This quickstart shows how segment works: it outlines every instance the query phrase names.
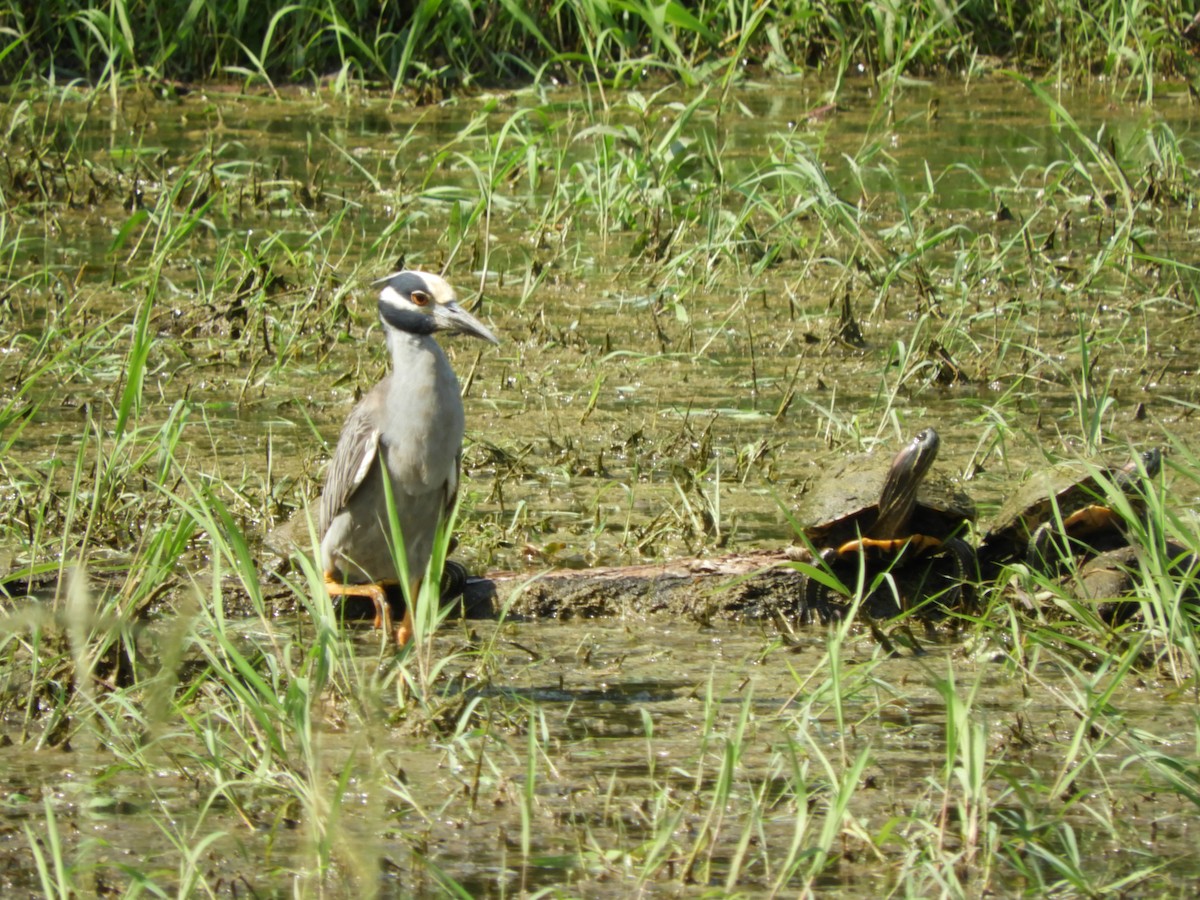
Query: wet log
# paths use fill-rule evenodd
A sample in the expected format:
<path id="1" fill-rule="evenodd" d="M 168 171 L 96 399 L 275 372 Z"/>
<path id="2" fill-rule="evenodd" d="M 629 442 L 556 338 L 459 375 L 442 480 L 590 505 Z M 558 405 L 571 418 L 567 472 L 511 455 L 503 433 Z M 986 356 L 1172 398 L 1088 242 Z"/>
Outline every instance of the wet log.
<path id="1" fill-rule="evenodd" d="M 832 618 L 836 610 L 805 609 L 805 575 L 793 568 L 785 550 L 745 552 L 716 558 L 698 558 L 629 566 L 518 572 L 492 572 L 484 576 L 467 578 L 461 597 L 467 615 L 492 617 L 503 611 L 511 618 L 563 618 L 658 614 L 676 614 L 692 620 L 759 618 L 783 615 L 791 619 Z"/>
<path id="2" fill-rule="evenodd" d="M 846 597 L 814 582 L 795 564 L 807 554 L 794 547 L 780 550 L 743 552 L 715 558 L 698 558 L 629 566 L 535 572 L 494 572 L 481 577 L 467 577 L 460 598 L 467 616 L 535 618 L 563 618 L 638 615 L 667 615 L 702 623 L 720 620 L 780 619 L 794 625 L 841 620 L 850 606 Z M 870 619 L 886 619 L 906 610 L 916 610 L 923 618 L 942 619 L 947 611 L 938 602 L 925 602 L 932 594 L 944 589 L 955 577 L 944 558 L 925 557 L 882 568 L 887 574 L 878 578 L 880 567 L 872 564 L 866 597 L 858 609 Z M 834 564 L 834 574 L 851 587 L 859 581 L 858 562 L 856 558 Z"/>

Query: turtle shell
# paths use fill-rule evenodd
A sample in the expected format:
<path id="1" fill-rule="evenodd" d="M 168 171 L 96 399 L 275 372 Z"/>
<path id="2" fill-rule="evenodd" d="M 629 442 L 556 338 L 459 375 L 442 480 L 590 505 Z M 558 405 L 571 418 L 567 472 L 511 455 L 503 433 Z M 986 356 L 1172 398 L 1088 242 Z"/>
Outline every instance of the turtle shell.
<path id="1" fill-rule="evenodd" d="M 885 455 L 867 454 L 848 457 L 832 471 L 824 476 L 802 497 L 799 509 L 800 520 L 806 523 L 804 533 L 815 548 L 836 546 L 870 532 L 878 516 L 880 494 L 893 460 Z M 961 530 L 964 524 L 975 519 L 975 504 L 971 497 L 949 479 L 936 473 L 928 473 L 918 488 L 915 508 L 906 533 L 927 535 L 941 539 Z"/>
<path id="2" fill-rule="evenodd" d="M 1123 466 L 1089 466 L 1073 463 L 1059 465 L 1036 472 L 1025 481 L 995 515 L 983 539 L 981 549 L 984 555 L 991 559 L 1024 558 L 1032 536 L 1040 526 L 1053 520 L 1056 508 L 1063 519 L 1090 505 L 1107 506 L 1105 481 L 1129 494 L 1140 482 L 1141 469 L 1151 476 L 1157 473 L 1161 465 L 1161 451 L 1156 448 L 1148 451 Z"/>

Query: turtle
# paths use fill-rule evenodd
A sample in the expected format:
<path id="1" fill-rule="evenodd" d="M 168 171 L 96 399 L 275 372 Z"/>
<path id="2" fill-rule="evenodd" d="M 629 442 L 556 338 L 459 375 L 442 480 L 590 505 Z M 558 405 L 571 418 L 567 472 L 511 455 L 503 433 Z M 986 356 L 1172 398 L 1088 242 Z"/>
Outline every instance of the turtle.
<path id="1" fill-rule="evenodd" d="M 941 443 L 935 428 L 924 428 L 889 461 L 876 455 L 852 456 L 820 480 L 804 498 L 798 511 L 801 520 L 811 523 L 801 528 L 805 541 L 831 569 L 862 556 L 902 568 L 915 560 L 934 556 L 950 558 L 952 584 L 942 602 L 951 606 L 962 598 L 962 584 L 970 579 L 975 568 L 974 550 L 958 536 L 975 517 L 975 505 L 971 497 L 946 478 L 928 475 Z M 811 552 L 802 551 L 796 556 L 815 562 Z"/>
<path id="2" fill-rule="evenodd" d="M 980 556 L 986 565 L 997 566 L 1020 559 L 1036 570 L 1047 574 L 1053 568 L 1051 560 L 1065 556 L 1054 547 L 1066 538 L 1066 556 L 1089 555 L 1126 544 L 1121 517 L 1106 498 L 1107 488 L 1123 493 L 1136 511 L 1144 506 L 1138 494 L 1144 478 L 1154 477 L 1161 469 L 1162 455 L 1160 448 L 1153 448 L 1134 457 L 1119 468 L 1064 464 L 1038 472 L 1024 482 L 1002 507 L 993 519 L 981 543 Z"/>
<path id="3" fill-rule="evenodd" d="M 1070 578 L 1063 578 L 1068 593 L 1081 603 L 1091 606 L 1098 618 L 1112 626 L 1120 625 L 1142 612 L 1143 604 L 1138 597 L 1147 578 L 1157 584 L 1152 590 L 1166 588 L 1165 582 L 1159 580 L 1162 575 L 1175 583 L 1179 601 L 1187 607 L 1195 607 L 1200 600 L 1197 593 L 1196 574 L 1200 566 L 1200 556 L 1179 541 L 1167 539 L 1155 551 L 1128 544 L 1098 553 L 1085 561 Z M 1160 555 L 1156 563 L 1146 557 Z"/>

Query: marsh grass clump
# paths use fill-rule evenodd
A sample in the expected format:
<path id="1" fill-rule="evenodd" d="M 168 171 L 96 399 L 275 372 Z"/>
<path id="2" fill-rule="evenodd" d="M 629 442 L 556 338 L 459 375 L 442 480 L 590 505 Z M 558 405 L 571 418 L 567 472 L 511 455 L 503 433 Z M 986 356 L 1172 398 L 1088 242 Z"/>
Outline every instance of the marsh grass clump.
<path id="1" fill-rule="evenodd" d="M 85 833 L 100 824 L 131 783 L 152 779 L 151 797 L 140 796 L 134 808 L 157 810 L 175 823 L 158 832 L 153 813 L 147 821 L 147 864 L 140 876 L 148 882 L 175 886 L 224 880 L 233 874 L 159 868 L 153 860 L 219 843 L 240 831 L 237 845 L 293 847 L 312 860 L 301 868 L 251 873 L 259 885 L 317 878 L 331 883 L 360 877 L 377 864 L 334 829 L 352 781 L 374 795 L 394 794 L 403 806 L 408 792 L 397 777 L 385 732 L 427 733 L 452 728 L 463 703 L 442 694 L 443 669 L 463 656 L 427 646 L 396 661 L 377 643 L 372 664 L 355 649 L 356 638 L 344 631 L 312 565 L 302 569 L 300 583 L 284 582 L 311 624 L 285 634 L 260 582 L 263 575 L 238 523 L 207 481 L 173 466 L 169 506 L 180 516 L 189 545 L 202 545 L 210 569 L 204 578 L 186 576 L 178 558 L 164 560 L 158 542 L 136 547 L 124 580 L 76 570 L 72 576 L 41 591 L 22 590 L 11 578 L 5 581 L 4 655 L 11 664 L 0 710 L 8 744 L 86 755 L 88 767 L 107 774 L 83 796 L 45 805 L 45 824 L 83 819 Z M 53 852 L 70 856 L 70 889 L 82 889 L 91 879 L 114 877 L 109 863 L 68 841 Z M 358 736 L 330 757 L 321 747 L 329 728 Z M 29 834 L 41 850 L 43 829 Z M 231 614 L 245 603 L 251 614 Z"/>
<path id="2" fill-rule="evenodd" d="M 841 76 L 859 64 L 894 98 L 905 76 L 947 71 L 977 74 L 991 58 L 1017 55 L 1030 63 L 1131 85 L 1149 99 L 1159 79 L 1189 67 L 1182 22 L 1167 8 L 1130 9 L 1113 2 L 1090 6 L 1070 0 L 1041 5 L 948 7 L 938 2 L 853 4 L 838 2 L 817 9 L 799 0 L 759 6 L 731 3 L 702 5 L 589 3 L 584 5 L 469 3 L 425 8 L 386 3 L 370 9 L 350 2 L 246 5 L 227 1 L 186 7 L 124 1 L 114 4 L 10 4 L 0 12 L 12 41 L 0 60 L 3 75 L 69 84 L 81 78 L 106 86 L 138 82 L 169 88 L 177 82 L 229 78 L 265 85 L 278 96 L 278 84 L 325 82 L 342 94 L 364 82 L 428 102 L 442 99 L 450 89 L 515 80 L 592 81 L 623 89 L 663 75 L 693 86 L 714 79 L 727 89 L 746 65 L 778 74 L 816 66 Z"/>

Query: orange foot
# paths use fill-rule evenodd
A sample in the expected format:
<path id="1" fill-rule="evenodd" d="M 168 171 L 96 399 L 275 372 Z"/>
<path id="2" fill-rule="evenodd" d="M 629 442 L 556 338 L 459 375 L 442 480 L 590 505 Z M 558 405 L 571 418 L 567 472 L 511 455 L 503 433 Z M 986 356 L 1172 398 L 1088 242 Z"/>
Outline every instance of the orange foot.
<path id="1" fill-rule="evenodd" d="M 386 586 L 395 582 L 351 584 L 343 583 L 336 580 L 331 573 L 325 572 L 324 579 L 326 589 L 331 596 L 356 596 L 369 598 L 374 604 L 376 612 L 373 626 L 385 629 L 393 634 L 397 645 L 402 647 L 409 643 L 414 633 L 413 619 L 411 610 L 412 602 L 406 602 L 405 613 L 401 623 L 393 629 L 390 606 L 387 601 Z M 415 598 L 419 592 L 421 580 L 417 579 L 409 594 L 409 598 Z"/>
<path id="2" fill-rule="evenodd" d="M 376 613 L 374 621 L 374 628 L 386 627 L 391 630 L 391 618 L 390 607 L 387 600 L 385 583 L 373 583 L 353 584 L 343 583 L 336 580 L 331 573 L 325 572 L 324 577 L 325 586 L 330 596 L 353 596 L 369 598 L 373 603 Z"/>

